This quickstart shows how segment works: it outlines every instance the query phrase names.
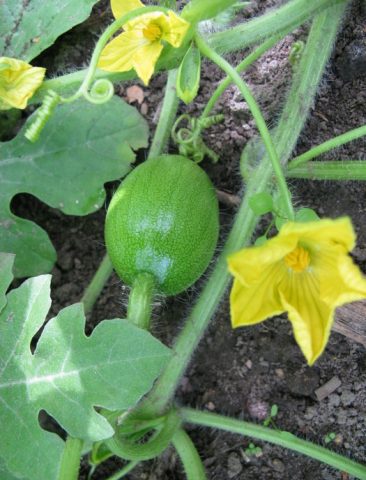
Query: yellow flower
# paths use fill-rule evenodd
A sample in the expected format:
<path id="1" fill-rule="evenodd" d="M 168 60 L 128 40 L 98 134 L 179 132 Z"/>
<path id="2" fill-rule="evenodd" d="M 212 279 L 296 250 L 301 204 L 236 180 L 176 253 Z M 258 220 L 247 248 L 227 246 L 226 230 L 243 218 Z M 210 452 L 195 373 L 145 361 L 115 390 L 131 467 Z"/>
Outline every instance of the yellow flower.
<path id="1" fill-rule="evenodd" d="M 28 99 L 33 96 L 33 95 L 43 81 L 46 69 L 39 67 L 33 67 L 29 64 L 23 61 L 17 59 L 5 57 L 0 57 L 0 110 L 6 110 L 11 108 L 26 109 Z"/>
<path id="2" fill-rule="evenodd" d="M 311 366 L 325 349 L 333 322 L 335 308 L 343 304 L 361 299 L 366 297 L 366 280 L 348 255 L 355 245 L 355 236 L 351 222 L 347 217 L 336 220 L 324 220 L 306 223 L 286 223 L 277 236 L 267 241 L 264 245 L 246 248 L 228 257 L 229 269 L 235 278 L 230 298 L 232 325 L 236 327 L 256 324 L 270 317 L 287 312 L 293 327 L 295 338 L 308 362 Z"/>
<path id="3" fill-rule="evenodd" d="M 119 35 L 110 42 L 103 50 L 97 67 L 110 72 L 123 72 L 135 69 L 136 73 L 143 81 L 147 85 L 153 73 L 157 61 L 164 47 L 163 42 L 166 42 L 177 48 L 181 45 L 189 27 L 189 23 L 177 16 L 172 10 L 166 14 L 157 12 L 143 14 L 128 22 L 123 26 L 124 32 Z M 143 4 L 138 0 L 111 0 L 112 11 L 115 17 L 118 18 L 135 9 L 143 7 Z"/>

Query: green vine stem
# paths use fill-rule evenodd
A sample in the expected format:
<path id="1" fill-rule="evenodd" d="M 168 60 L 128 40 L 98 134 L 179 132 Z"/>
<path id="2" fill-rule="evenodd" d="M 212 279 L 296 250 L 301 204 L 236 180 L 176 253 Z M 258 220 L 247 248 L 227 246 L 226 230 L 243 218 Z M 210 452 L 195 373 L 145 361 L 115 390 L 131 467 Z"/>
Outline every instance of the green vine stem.
<path id="1" fill-rule="evenodd" d="M 105 480 L 119 480 L 124 477 L 137 466 L 139 462 L 133 461 L 131 462 L 130 462 L 120 470 L 111 476 L 110 476 Z"/>
<path id="2" fill-rule="evenodd" d="M 68 435 L 65 445 L 61 460 L 60 473 L 59 471 L 58 480 L 77 480 L 80 466 L 80 459 L 82 451 L 83 445 L 83 441 L 69 436 Z"/>
<path id="3" fill-rule="evenodd" d="M 244 98 L 247 103 L 256 123 L 258 129 L 272 164 L 272 167 L 277 179 L 279 190 L 283 199 L 285 206 L 287 218 L 291 221 L 294 217 L 294 212 L 290 194 L 277 152 L 266 124 L 260 109 L 255 99 L 247 85 L 241 78 L 237 71 L 222 57 L 209 47 L 199 35 L 195 35 L 195 41 L 200 52 L 221 68 L 231 79 L 239 89 Z"/>
<path id="4" fill-rule="evenodd" d="M 357 128 L 335 137 L 319 145 L 296 157 L 290 162 L 288 166 L 288 170 L 294 169 L 318 156 L 342 145 L 351 141 L 359 138 L 366 135 L 366 124 L 364 126 Z"/>
<path id="5" fill-rule="evenodd" d="M 231 432 L 261 440 L 275 444 L 311 457 L 356 477 L 362 480 L 366 480 L 366 467 L 358 463 L 325 448 L 304 440 L 298 438 L 291 433 L 272 429 L 246 422 L 207 412 L 202 412 L 187 408 L 182 408 L 181 413 L 182 417 L 186 422 Z"/>
<path id="6" fill-rule="evenodd" d="M 264 190 L 270 178 L 271 173 L 266 162 L 260 160 L 246 189 L 246 193 L 223 251 L 219 257 L 215 267 L 198 300 L 189 316 L 183 329 L 176 341 L 173 349 L 174 355 L 148 395 L 139 406 L 137 410 L 149 412 L 152 416 L 164 411 L 170 402 L 195 349 L 198 344 L 228 285 L 230 280 L 226 264 L 226 257 L 229 253 L 238 250 L 248 242 L 257 223 L 257 219 L 249 207 L 248 200 L 253 194 Z M 285 165 L 292 151 L 312 106 L 315 95 L 333 46 L 337 31 L 345 9 L 345 5 L 334 7 L 316 17 L 310 30 L 309 37 L 295 75 L 276 133 L 276 142 L 279 154 Z"/>
<path id="7" fill-rule="evenodd" d="M 261 56 L 268 50 L 274 46 L 278 41 L 281 37 L 276 36 L 271 38 L 258 47 L 241 62 L 236 66 L 235 70 L 239 73 L 244 71 Z M 203 111 L 200 117 L 200 120 L 207 118 L 210 114 L 215 105 L 219 98 L 223 93 L 233 82 L 230 76 L 228 76 L 222 80 L 210 98 Z"/>
<path id="8" fill-rule="evenodd" d="M 355 180 L 357 181 L 366 180 L 366 161 L 359 161 L 355 160 L 347 161 L 340 160 L 338 161 L 314 161 L 286 171 L 287 178 L 294 178 L 316 180 L 333 180 L 337 181 L 346 180 Z"/>
<path id="9" fill-rule="evenodd" d="M 127 313 L 127 319 L 137 326 L 143 329 L 149 329 L 152 309 L 152 303 L 155 286 L 155 282 L 153 276 L 147 273 L 143 273 L 138 275 L 130 292 Z"/>
<path id="10" fill-rule="evenodd" d="M 207 40 L 212 48 L 221 53 L 228 53 L 251 45 L 278 34 L 283 37 L 288 33 L 294 30 L 299 26 L 326 8 L 346 2 L 343 0 L 319 0 L 315 1 L 303 0 L 291 0 L 283 6 L 267 13 L 252 20 L 241 24 L 229 30 L 216 33 L 212 35 Z"/>
<path id="11" fill-rule="evenodd" d="M 106 254 L 103 259 L 100 265 L 94 275 L 90 283 L 86 289 L 80 301 L 84 306 L 84 310 L 86 314 L 91 311 L 97 299 L 100 294 L 113 271 L 113 267 L 110 260 L 108 255 Z"/>
<path id="12" fill-rule="evenodd" d="M 187 433 L 181 428 L 176 431 L 176 432 L 172 440 L 172 442 L 182 462 L 186 476 L 187 480 L 205 480 L 207 479 L 204 467 L 201 459 L 194 444 Z"/>
<path id="13" fill-rule="evenodd" d="M 176 81 L 178 72 L 176 69 L 169 72 L 163 101 L 158 123 L 149 152 L 148 159 L 155 158 L 163 152 L 168 142 L 170 134 L 178 108 L 179 102 L 176 92 Z"/>

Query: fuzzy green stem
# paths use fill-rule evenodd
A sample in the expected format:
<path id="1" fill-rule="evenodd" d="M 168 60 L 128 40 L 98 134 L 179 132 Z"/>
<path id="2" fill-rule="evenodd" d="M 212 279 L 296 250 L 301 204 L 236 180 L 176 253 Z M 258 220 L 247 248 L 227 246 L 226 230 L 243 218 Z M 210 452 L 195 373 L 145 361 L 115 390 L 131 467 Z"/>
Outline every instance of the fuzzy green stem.
<path id="1" fill-rule="evenodd" d="M 284 203 L 286 216 L 290 221 L 295 217 L 290 194 L 277 152 L 266 124 L 260 109 L 255 99 L 247 85 L 241 78 L 237 71 L 222 57 L 209 47 L 201 37 L 196 34 L 195 41 L 202 54 L 219 66 L 230 78 L 236 84 L 248 105 L 253 116 L 272 164 L 272 167 L 277 179 L 279 189 Z"/>
<path id="2" fill-rule="evenodd" d="M 152 309 L 152 302 L 154 291 L 155 281 L 152 275 L 147 273 L 142 273 L 137 276 L 130 293 L 127 314 L 127 319 L 137 326 L 144 329 L 149 329 Z"/>
<path id="3" fill-rule="evenodd" d="M 103 259 L 100 265 L 94 275 L 90 283 L 86 289 L 81 299 L 81 304 L 83 302 L 85 314 L 90 313 L 97 299 L 113 271 L 113 267 L 109 258 L 108 254 L 106 254 Z"/>
<path id="4" fill-rule="evenodd" d="M 201 459 L 194 444 L 187 433 L 183 429 L 179 428 L 176 432 L 172 440 L 172 442 L 183 464 L 184 469 L 187 480 L 205 480 L 207 479 L 204 467 Z"/>
<path id="5" fill-rule="evenodd" d="M 80 466 L 80 459 L 82 451 L 83 443 L 82 439 L 78 439 L 68 436 L 65 445 L 64 450 L 62 455 L 60 471 L 58 476 L 58 480 L 77 480 Z"/>
<path id="6" fill-rule="evenodd" d="M 158 124 L 154 136 L 149 152 L 148 159 L 154 158 L 160 155 L 164 150 L 168 141 L 178 108 L 179 100 L 176 93 L 176 88 L 177 70 L 171 70 L 168 74 L 168 78 L 166 86 L 164 98 Z"/>
<path id="7" fill-rule="evenodd" d="M 140 462 L 135 461 L 131 461 L 133 462 L 130 462 L 126 465 L 120 470 L 111 476 L 110 476 L 105 480 L 119 480 L 122 478 L 135 468 Z"/>
<path id="8" fill-rule="evenodd" d="M 303 454 L 327 464 L 342 471 L 349 473 L 359 479 L 366 480 L 366 466 L 360 464 L 325 448 L 304 440 L 298 438 L 292 434 L 287 432 L 275 430 L 261 426 L 215 414 L 206 412 L 202 412 L 187 408 L 183 408 L 181 411 L 182 418 L 187 422 L 199 425 L 227 431 L 269 442 Z"/>
<path id="9" fill-rule="evenodd" d="M 283 37 L 288 33 L 294 30 L 299 26 L 323 10 L 341 3 L 345 3 L 344 0 L 318 0 L 314 1 L 304 0 L 290 0 L 281 7 L 271 10 L 267 13 L 252 20 L 241 24 L 233 28 L 226 31 L 216 33 L 208 37 L 208 41 L 213 49 L 221 53 L 228 53 L 246 47 L 278 34 Z"/>
<path id="10" fill-rule="evenodd" d="M 186 322 L 185 326 L 177 339 L 173 349 L 174 355 L 149 394 L 138 408 L 139 411 L 145 411 L 155 415 L 164 410 L 170 402 L 194 351 L 199 342 L 229 283 L 230 277 L 227 270 L 226 261 L 226 256 L 248 243 L 256 224 L 257 219 L 249 206 L 249 198 L 256 193 L 265 190 L 271 176 L 271 172 L 264 159 L 259 158 L 246 189 L 246 193 L 225 246 L 207 283 Z M 285 164 L 289 158 L 310 110 L 320 81 L 332 48 L 338 27 L 343 15 L 345 6 L 337 6 L 320 15 L 314 20 L 304 52 L 300 62 L 276 132 L 276 136 L 279 154 Z"/>
<path id="11" fill-rule="evenodd" d="M 320 155 L 351 141 L 366 135 L 366 124 L 364 126 L 357 128 L 345 133 L 335 137 L 319 145 L 296 157 L 290 162 L 288 166 L 288 170 L 294 169 Z"/>
<path id="12" fill-rule="evenodd" d="M 354 180 L 359 181 L 366 180 L 366 161 L 346 161 L 340 160 L 338 161 L 314 161 L 286 171 L 287 178 L 293 178 L 317 180 L 330 180 L 341 181 Z"/>
<path id="13" fill-rule="evenodd" d="M 239 63 L 235 69 L 239 73 L 244 71 L 253 63 L 268 50 L 274 46 L 278 41 L 281 38 L 277 36 L 266 41 L 245 58 L 242 62 Z M 210 98 L 203 111 L 199 119 L 207 118 L 210 114 L 215 105 L 219 98 L 223 93 L 233 82 L 231 77 L 227 76 L 226 78 L 222 80 Z"/>

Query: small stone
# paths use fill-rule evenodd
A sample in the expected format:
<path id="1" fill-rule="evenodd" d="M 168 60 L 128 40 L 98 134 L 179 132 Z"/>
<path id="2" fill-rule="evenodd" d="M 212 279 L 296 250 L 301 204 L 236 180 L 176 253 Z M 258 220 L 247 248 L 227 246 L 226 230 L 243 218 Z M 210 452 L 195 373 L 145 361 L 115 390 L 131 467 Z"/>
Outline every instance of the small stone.
<path id="1" fill-rule="evenodd" d="M 337 394 L 330 394 L 328 398 L 329 406 L 338 407 L 340 404 L 340 396 Z"/>
<path id="2" fill-rule="evenodd" d="M 141 105 L 140 112 L 143 116 L 146 116 L 148 112 L 148 106 L 146 102 L 145 102 Z"/>
<path id="3" fill-rule="evenodd" d="M 248 402 L 248 409 L 250 416 L 254 419 L 260 420 L 264 420 L 269 414 L 269 406 L 268 402 L 257 400 L 253 401 L 253 400 Z"/>
<path id="4" fill-rule="evenodd" d="M 280 460 L 278 459 L 274 459 L 272 462 L 272 466 L 275 471 L 281 473 L 283 473 L 285 471 L 285 467 L 284 463 Z"/>
<path id="5" fill-rule="evenodd" d="M 334 376 L 327 382 L 317 389 L 315 390 L 315 394 L 318 400 L 318 401 L 322 401 L 324 399 L 336 390 L 341 386 L 341 382 L 339 378 L 336 376 Z"/>
<path id="6" fill-rule="evenodd" d="M 355 394 L 349 391 L 343 391 L 341 397 L 341 401 L 344 406 L 348 406 L 352 405 L 356 397 Z"/>
<path id="7" fill-rule="evenodd" d="M 245 364 L 248 369 L 252 369 L 253 364 L 251 360 L 250 359 L 246 361 Z"/>
<path id="8" fill-rule="evenodd" d="M 210 401 L 210 403 L 209 401 L 206 405 L 206 408 L 211 411 L 214 411 L 215 409 L 215 405 L 214 403 Z"/>
<path id="9" fill-rule="evenodd" d="M 317 411 L 318 410 L 314 407 L 308 407 L 305 412 L 304 417 L 306 420 L 310 420 L 316 415 Z"/>
<path id="10" fill-rule="evenodd" d="M 228 458 L 227 466 L 228 472 L 228 476 L 230 479 L 235 477 L 240 474 L 243 469 L 243 467 L 239 455 L 235 453 L 231 453 Z"/>
<path id="11" fill-rule="evenodd" d="M 275 369 L 275 373 L 278 378 L 283 379 L 285 376 L 283 369 L 279 368 L 277 369 Z"/>
<path id="12" fill-rule="evenodd" d="M 319 373 L 313 368 L 306 368 L 304 372 L 296 372 L 287 378 L 287 384 L 291 393 L 295 395 L 302 396 L 311 396 L 317 387 L 319 383 Z"/>

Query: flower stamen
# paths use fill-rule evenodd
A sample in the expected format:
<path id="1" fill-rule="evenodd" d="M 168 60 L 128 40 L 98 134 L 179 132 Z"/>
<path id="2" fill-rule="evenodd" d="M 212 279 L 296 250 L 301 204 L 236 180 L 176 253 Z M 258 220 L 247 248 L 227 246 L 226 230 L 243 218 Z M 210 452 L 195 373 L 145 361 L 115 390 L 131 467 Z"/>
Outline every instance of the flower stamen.
<path id="1" fill-rule="evenodd" d="M 147 40 L 152 41 L 160 40 L 162 35 L 162 30 L 158 24 L 154 23 L 150 23 L 147 27 L 143 29 L 143 35 Z"/>
<path id="2" fill-rule="evenodd" d="M 302 247 L 298 245 L 294 250 L 285 256 L 284 260 L 287 266 L 293 270 L 294 272 L 299 273 L 305 270 L 308 266 L 310 262 L 310 257 L 309 252 Z"/>

